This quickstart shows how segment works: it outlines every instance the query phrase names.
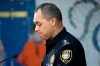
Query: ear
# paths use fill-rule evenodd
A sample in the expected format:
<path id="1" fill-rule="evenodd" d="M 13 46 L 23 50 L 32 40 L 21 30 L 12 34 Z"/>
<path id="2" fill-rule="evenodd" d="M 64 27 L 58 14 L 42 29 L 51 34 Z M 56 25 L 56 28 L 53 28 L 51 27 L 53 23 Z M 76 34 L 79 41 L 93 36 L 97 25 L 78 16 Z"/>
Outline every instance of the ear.
<path id="1" fill-rule="evenodd" d="M 50 20 L 51 26 L 55 26 L 56 24 L 56 18 L 52 17 Z"/>

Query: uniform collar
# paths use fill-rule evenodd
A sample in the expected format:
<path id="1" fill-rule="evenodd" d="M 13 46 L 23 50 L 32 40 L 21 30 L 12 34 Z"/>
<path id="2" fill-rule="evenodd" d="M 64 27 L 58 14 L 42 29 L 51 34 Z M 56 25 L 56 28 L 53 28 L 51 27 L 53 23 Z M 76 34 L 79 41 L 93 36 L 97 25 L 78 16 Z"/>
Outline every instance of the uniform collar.
<path id="1" fill-rule="evenodd" d="M 60 40 L 65 36 L 67 32 L 65 28 L 66 27 L 64 27 L 61 32 L 60 32 L 51 40 L 47 40 L 46 43 L 46 49 L 47 49 L 46 53 L 50 51 L 58 42 L 58 41 L 62 41 Z"/>

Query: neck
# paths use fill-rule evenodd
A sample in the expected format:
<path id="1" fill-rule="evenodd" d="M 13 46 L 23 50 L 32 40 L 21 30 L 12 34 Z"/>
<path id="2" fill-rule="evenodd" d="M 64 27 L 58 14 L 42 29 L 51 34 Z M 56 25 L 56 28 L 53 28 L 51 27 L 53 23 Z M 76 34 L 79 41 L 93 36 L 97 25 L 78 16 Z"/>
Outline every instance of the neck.
<path id="1" fill-rule="evenodd" d="M 61 23 L 60 26 L 59 24 L 57 28 L 57 25 L 54 30 L 53 35 L 51 39 L 53 39 L 56 35 L 62 31 L 63 27 L 63 25 Z"/>

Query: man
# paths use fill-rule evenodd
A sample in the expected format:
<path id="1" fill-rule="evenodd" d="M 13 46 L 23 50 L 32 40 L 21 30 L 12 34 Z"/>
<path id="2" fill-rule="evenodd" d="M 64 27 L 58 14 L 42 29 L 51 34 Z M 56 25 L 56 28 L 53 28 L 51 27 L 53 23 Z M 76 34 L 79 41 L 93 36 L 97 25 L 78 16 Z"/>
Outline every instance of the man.
<path id="1" fill-rule="evenodd" d="M 46 40 L 46 52 L 44 58 L 44 59 L 41 66 L 86 66 L 86 63 L 84 50 L 81 44 L 76 38 L 66 31 L 66 30 L 62 23 L 62 17 L 60 9 L 55 5 L 51 3 L 43 3 L 45 4 L 41 4 L 40 7 L 39 5 L 35 11 L 34 18 L 34 22 L 36 25 L 35 30 L 38 34 L 43 40 Z"/>

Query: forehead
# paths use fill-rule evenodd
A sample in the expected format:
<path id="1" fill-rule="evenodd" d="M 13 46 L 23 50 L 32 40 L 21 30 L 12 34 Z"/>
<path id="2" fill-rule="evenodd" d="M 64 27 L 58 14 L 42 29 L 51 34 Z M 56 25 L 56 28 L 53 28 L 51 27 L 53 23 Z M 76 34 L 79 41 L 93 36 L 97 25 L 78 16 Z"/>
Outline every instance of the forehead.
<path id="1" fill-rule="evenodd" d="M 43 13 L 42 15 L 40 8 L 36 13 L 35 11 L 33 22 L 36 22 L 40 20 L 41 19 L 43 19 Z"/>

